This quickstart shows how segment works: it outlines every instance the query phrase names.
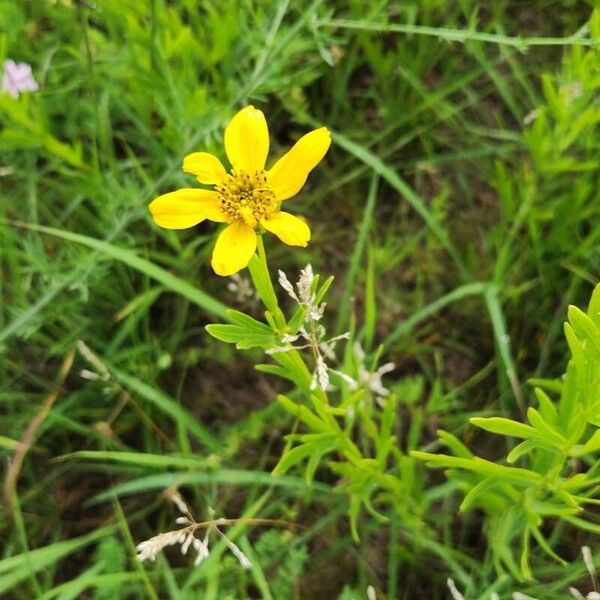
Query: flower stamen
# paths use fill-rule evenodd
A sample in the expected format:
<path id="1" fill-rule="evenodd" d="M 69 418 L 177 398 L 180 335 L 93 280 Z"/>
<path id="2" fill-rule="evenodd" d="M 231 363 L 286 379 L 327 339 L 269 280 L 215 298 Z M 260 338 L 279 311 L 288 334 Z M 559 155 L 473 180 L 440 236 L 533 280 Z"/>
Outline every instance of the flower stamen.
<path id="1" fill-rule="evenodd" d="M 268 187 L 266 173 L 263 169 L 252 172 L 232 171 L 216 188 L 221 210 L 233 221 L 242 221 L 251 227 L 255 227 L 261 219 L 277 209 L 277 202 L 275 193 Z"/>

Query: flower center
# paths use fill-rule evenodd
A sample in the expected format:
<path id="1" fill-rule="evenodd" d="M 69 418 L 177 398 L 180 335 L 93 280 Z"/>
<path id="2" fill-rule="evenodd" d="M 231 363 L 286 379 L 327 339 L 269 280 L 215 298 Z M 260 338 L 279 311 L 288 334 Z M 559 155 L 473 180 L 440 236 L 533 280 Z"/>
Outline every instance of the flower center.
<path id="1" fill-rule="evenodd" d="M 253 172 L 233 171 L 216 187 L 221 210 L 234 221 L 242 220 L 251 227 L 255 227 L 261 218 L 277 209 L 277 201 L 274 193 L 268 186 L 265 170 L 258 170 Z"/>

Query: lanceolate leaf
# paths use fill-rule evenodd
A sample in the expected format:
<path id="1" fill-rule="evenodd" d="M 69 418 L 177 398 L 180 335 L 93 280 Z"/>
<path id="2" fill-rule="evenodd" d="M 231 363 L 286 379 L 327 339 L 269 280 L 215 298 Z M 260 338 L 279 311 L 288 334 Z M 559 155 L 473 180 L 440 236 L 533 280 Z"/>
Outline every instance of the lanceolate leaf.
<path id="1" fill-rule="evenodd" d="M 527 439 L 540 437 L 540 434 L 532 427 L 516 421 L 502 417 L 483 418 L 475 417 L 468 420 L 470 423 L 487 431 L 494 433 L 510 436 L 523 438 Z"/>
<path id="2" fill-rule="evenodd" d="M 235 343 L 238 349 L 248 349 L 254 347 L 261 347 L 266 348 L 276 346 L 277 340 L 270 328 L 266 327 L 264 332 L 259 332 L 255 329 L 246 326 L 221 324 L 211 324 L 206 326 L 206 331 L 215 338 L 228 343 Z"/>
<path id="3" fill-rule="evenodd" d="M 418 451 L 414 451 L 410 454 L 418 459 L 427 461 L 428 465 L 437 468 L 454 468 L 463 469 L 481 474 L 485 476 L 495 476 L 503 478 L 509 481 L 524 483 L 538 483 L 542 481 L 542 476 L 530 470 L 500 465 L 477 457 L 471 459 L 467 459 L 443 455 L 432 454 Z"/>

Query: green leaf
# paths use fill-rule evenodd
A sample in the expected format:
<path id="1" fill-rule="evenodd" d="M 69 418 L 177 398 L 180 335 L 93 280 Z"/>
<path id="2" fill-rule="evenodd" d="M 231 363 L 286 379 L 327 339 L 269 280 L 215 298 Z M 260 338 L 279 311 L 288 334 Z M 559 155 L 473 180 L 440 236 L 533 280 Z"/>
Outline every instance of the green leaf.
<path id="1" fill-rule="evenodd" d="M 566 439 L 553 427 L 546 422 L 538 411 L 532 407 L 529 407 L 527 411 L 527 417 L 532 426 L 547 440 L 553 444 L 561 447 L 566 443 Z"/>
<path id="2" fill-rule="evenodd" d="M 374 253 L 370 244 L 368 250 L 368 259 L 365 279 L 364 302 L 364 342 L 367 349 L 371 348 L 375 334 L 377 317 L 377 300 L 375 264 Z"/>
<path id="3" fill-rule="evenodd" d="M 267 373 L 294 382 L 293 376 L 283 367 L 278 365 L 266 364 L 259 364 L 254 366 L 257 371 Z"/>
<path id="4" fill-rule="evenodd" d="M 453 452 L 456 456 L 468 459 L 473 458 L 473 454 L 457 437 L 450 433 L 443 430 L 436 430 L 441 442 Z"/>
<path id="5" fill-rule="evenodd" d="M 246 328 L 250 332 L 260 335 L 273 335 L 272 329 L 267 325 L 239 311 L 231 309 L 227 309 L 227 315 L 231 323 Z"/>
<path id="6" fill-rule="evenodd" d="M 29 576 L 31 571 L 37 572 L 43 569 L 47 569 L 63 558 L 77 551 L 113 531 L 115 527 L 111 526 L 96 530 L 86 535 L 59 542 L 21 554 L 0 560 L 0 594 L 4 594 Z"/>
<path id="7" fill-rule="evenodd" d="M 583 473 L 577 473 L 571 477 L 561 483 L 561 487 L 566 490 L 579 490 L 586 487 L 600 483 L 600 478 L 588 479 L 587 474 Z"/>
<path id="8" fill-rule="evenodd" d="M 110 370 L 118 381 L 129 391 L 139 395 L 147 401 L 158 407 L 161 411 L 170 416 L 183 428 L 188 430 L 196 439 L 210 450 L 215 451 L 221 448 L 222 444 L 215 435 L 201 424 L 195 416 L 190 413 L 182 406 L 173 399 L 155 387 L 151 386 L 140 380 L 110 366 Z"/>
<path id="9" fill-rule="evenodd" d="M 306 310 L 303 306 L 298 306 L 291 318 L 288 322 L 288 333 L 295 334 L 302 325 L 304 321 Z"/>
<path id="10" fill-rule="evenodd" d="M 293 381 L 302 391 L 309 393 L 312 380 L 312 374 L 302 359 L 299 355 L 297 350 L 289 350 L 291 351 L 272 354 L 272 358 L 287 372 L 287 377 Z"/>
<path id="11" fill-rule="evenodd" d="M 197 458 L 168 455 L 160 455 L 143 453 L 131 452 L 99 451 L 77 451 L 60 456 L 56 460 L 58 461 L 69 460 L 75 458 L 99 461 L 111 461 L 143 467 L 148 467 L 164 469 L 166 467 L 193 468 L 198 469 L 207 467 L 207 461 L 203 458 L 197 457 Z"/>
<path id="12" fill-rule="evenodd" d="M 248 349 L 254 347 L 270 348 L 276 346 L 277 340 L 271 329 L 265 326 L 267 333 L 255 333 L 255 330 L 249 329 L 245 326 L 222 324 L 210 324 L 204 327 L 208 333 L 217 339 L 229 343 L 235 343 L 238 349 Z"/>
<path id="13" fill-rule="evenodd" d="M 513 420 L 502 417 L 496 417 L 484 418 L 474 417 L 469 419 L 470 423 L 487 431 L 503 435 L 528 439 L 533 438 L 539 438 L 540 436 L 533 427 Z"/>
<path id="14" fill-rule="evenodd" d="M 315 473 L 320 463 L 325 452 L 315 452 L 309 459 L 306 466 L 305 473 L 305 480 L 307 485 L 311 485 L 313 481 Z"/>
<path id="15" fill-rule="evenodd" d="M 481 481 L 468 492 L 460 505 L 459 510 L 461 512 L 466 512 L 472 508 L 474 504 L 479 498 L 482 495 L 488 490 L 500 483 L 496 478 L 488 478 Z"/>
<path id="16" fill-rule="evenodd" d="M 574 515 L 581 512 L 582 508 L 578 506 L 567 506 L 550 502 L 545 502 L 537 500 L 533 500 L 528 504 L 528 508 L 541 516 L 546 516 L 563 517 L 569 515 Z"/>
<path id="17" fill-rule="evenodd" d="M 530 439 L 520 443 L 516 446 L 513 449 L 507 456 L 507 463 L 512 464 L 520 458 L 534 449 L 540 447 L 539 443 L 535 440 Z"/>
<path id="18" fill-rule="evenodd" d="M 592 294 L 588 308 L 587 314 L 590 317 L 597 327 L 600 327 L 600 284 L 595 286 Z"/>
<path id="19" fill-rule="evenodd" d="M 334 276 L 329 276 L 323 283 L 317 291 L 315 295 L 315 303 L 318 304 L 323 300 L 334 280 Z"/>
<path id="20" fill-rule="evenodd" d="M 288 451 L 283 454 L 278 463 L 273 470 L 273 475 L 279 475 L 284 473 L 298 463 L 311 456 L 314 450 L 314 444 L 302 444 L 304 445 L 297 446 Z"/>
<path id="21" fill-rule="evenodd" d="M 381 415 L 379 431 L 382 439 L 390 436 L 396 424 L 397 416 L 397 409 L 398 399 L 395 393 L 392 393 L 382 400 L 384 404 L 383 411 Z M 356 392 L 348 396 L 353 396 Z M 365 390 L 356 390 L 362 392 Z"/>
<path id="22" fill-rule="evenodd" d="M 427 461 L 428 466 L 435 468 L 450 468 L 463 469 L 477 473 L 489 477 L 500 477 L 508 481 L 512 481 L 522 484 L 539 484 L 542 480 L 542 476 L 535 472 L 525 469 L 501 465 L 476 457 L 472 459 L 467 459 L 444 455 L 439 455 L 417 451 L 411 451 L 410 455 L 417 459 Z"/>
<path id="23" fill-rule="evenodd" d="M 573 328 L 569 323 L 564 323 L 564 332 L 569 348 L 569 349 L 576 364 L 583 364 L 585 359 L 584 356 L 584 349 L 582 343 L 577 336 Z"/>
<path id="24" fill-rule="evenodd" d="M 576 364 L 578 360 L 574 355 L 573 359 L 568 364 L 566 374 L 564 379 L 560 402 L 558 407 L 559 419 L 563 429 L 569 436 L 578 429 L 578 422 L 583 421 L 583 416 L 577 408 L 579 402 L 578 395 L 577 369 Z M 565 331 L 571 326 L 565 325 Z M 583 352 L 581 358 L 583 361 Z M 574 337 L 574 333 L 571 331 Z"/>
<path id="25" fill-rule="evenodd" d="M 351 534 L 353 539 L 357 544 L 360 540 L 358 532 L 358 519 L 360 512 L 361 505 L 361 501 L 360 497 L 354 495 L 350 497 L 350 503 L 348 511 L 349 521 L 350 519 Z"/>
<path id="26" fill-rule="evenodd" d="M 541 548 L 551 557 L 563 566 L 567 566 L 568 563 L 564 560 L 557 554 L 553 551 L 537 526 L 530 526 L 530 530 L 533 535 Z"/>
<path id="27" fill-rule="evenodd" d="M 594 322 L 583 312 L 575 306 L 571 305 L 568 309 L 568 318 L 578 338 L 584 340 L 588 340 L 594 351 L 596 360 L 600 357 L 600 333 Z"/>
<path id="28" fill-rule="evenodd" d="M 278 302 L 266 263 L 260 259 L 258 255 L 254 254 L 249 262 L 248 267 L 251 277 L 255 287 L 256 291 L 267 309 L 273 313 L 278 312 Z"/>
<path id="29" fill-rule="evenodd" d="M 108 501 L 115 497 L 135 495 L 162 490 L 175 486 L 177 487 L 186 486 L 192 487 L 217 485 L 238 488 L 243 487 L 254 488 L 258 486 L 283 488 L 295 496 L 307 489 L 305 480 L 298 477 L 283 475 L 274 478 L 271 473 L 254 470 L 230 469 L 219 468 L 214 470 L 162 472 L 114 484 L 111 488 L 96 495 L 86 502 L 86 506 L 91 506 Z M 337 493 L 330 486 L 316 481 L 310 489 L 326 495 Z"/>
<path id="30" fill-rule="evenodd" d="M 228 319 L 232 324 L 209 324 L 205 328 L 209 334 L 218 339 L 227 343 L 235 343 L 238 349 L 248 349 L 254 347 L 259 347 L 268 348 L 277 345 L 277 336 L 271 327 L 239 311 L 230 309 L 226 311 Z"/>
<path id="31" fill-rule="evenodd" d="M 199 289 L 149 261 L 137 255 L 133 251 L 116 246 L 107 242 L 84 235 L 49 227 L 27 223 L 17 223 L 22 227 L 81 244 L 94 249 L 139 271 L 151 278 L 163 284 L 167 289 L 180 295 L 214 315 L 226 319 L 227 317 L 225 305 Z"/>
<path id="32" fill-rule="evenodd" d="M 485 291 L 484 296 L 492 324 L 498 350 L 505 368 L 506 375 L 508 379 L 514 395 L 518 402 L 520 402 L 520 385 L 518 380 L 517 373 L 510 345 L 510 338 L 506 329 L 506 321 L 499 297 L 499 288 L 495 285 L 489 285 Z"/>
<path id="33" fill-rule="evenodd" d="M 527 381 L 528 384 L 542 389 L 547 392 L 555 392 L 560 394 L 562 390 L 562 381 L 558 379 L 531 378 L 530 378 Z"/>
<path id="34" fill-rule="evenodd" d="M 305 471 L 305 479 L 308 485 L 312 484 L 315 473 L 324 455 L 325 455 L 336 450 L 337 445 L 335 439 L 330 441 L 315 445 L 312 455 L 309 459 Z"/>
<path id="35" fill-rule="evenodd" d="M 584 445 L 580 446 L 576 446 L 571 450 L 570 455 L 578 457 L 598 451 L 600 448 L 600 429 L 597 429 L 590 438 Z"/>
<path id="36" fill-rule="evenodd" d="M 554 427 L 556 427 L 558 423 L 558 414 L 554 403 L 542 388 L 537 387 L 533 389 L 540 406 L 540 412 L 545 421 L 546 421 Z"/>
<path id="37" fill-rule="evenodd" d="M 101 597 L 105 598 L 118 598 L 119 590 L 128 583 L 139 582 L 143 582 L 143 574 L 132 572 L 119 572 L 104 574 L 97 574 L 97 570 L 101 567 L 98 564 L 95 568 L 83 573 L 75 579 L 58 585 L 44 594 L 37 600 L 51 600 L 58 597 L 59 600 L 74 598 L 87 598 L 92 596 L 83 592 L 88 589 L 99 589 L 110 595 Z"/>
<path id="38" fill-rule="evenodd" d="M 339 434 L 336 432 L 326 431 L 328 432 L 313 433 L 299 434 L 299 439 L 304 443 L 319 443 L 330 442 L 334 439 L 338 437 Z"/>
<path id="39" fill-rule="evenodd" d="M 570 523 L 576 527 L 583 530 L 591 532 L 596 534 L 600 534 L 600 525 L 591 522 L 577 517 L 569 516 L 564 516 L 563 520 Z"/>

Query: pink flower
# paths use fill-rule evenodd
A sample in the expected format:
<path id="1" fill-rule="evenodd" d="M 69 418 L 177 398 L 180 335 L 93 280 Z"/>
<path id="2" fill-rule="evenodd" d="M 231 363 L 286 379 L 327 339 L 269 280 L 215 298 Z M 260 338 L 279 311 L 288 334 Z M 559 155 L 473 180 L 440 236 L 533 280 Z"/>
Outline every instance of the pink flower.
<path id="1" fill-rule="evenodd" d="M 30 65 L 26 63 L 16 63 L 10 59 L 4 61 L 4 70 L 2 78 L 1 90 L 6 92 L 14 98 L 18 98 L 21 92 L 30 91 L 37 91 L 39 87 L 32 74 L 32 70 Z"/>

